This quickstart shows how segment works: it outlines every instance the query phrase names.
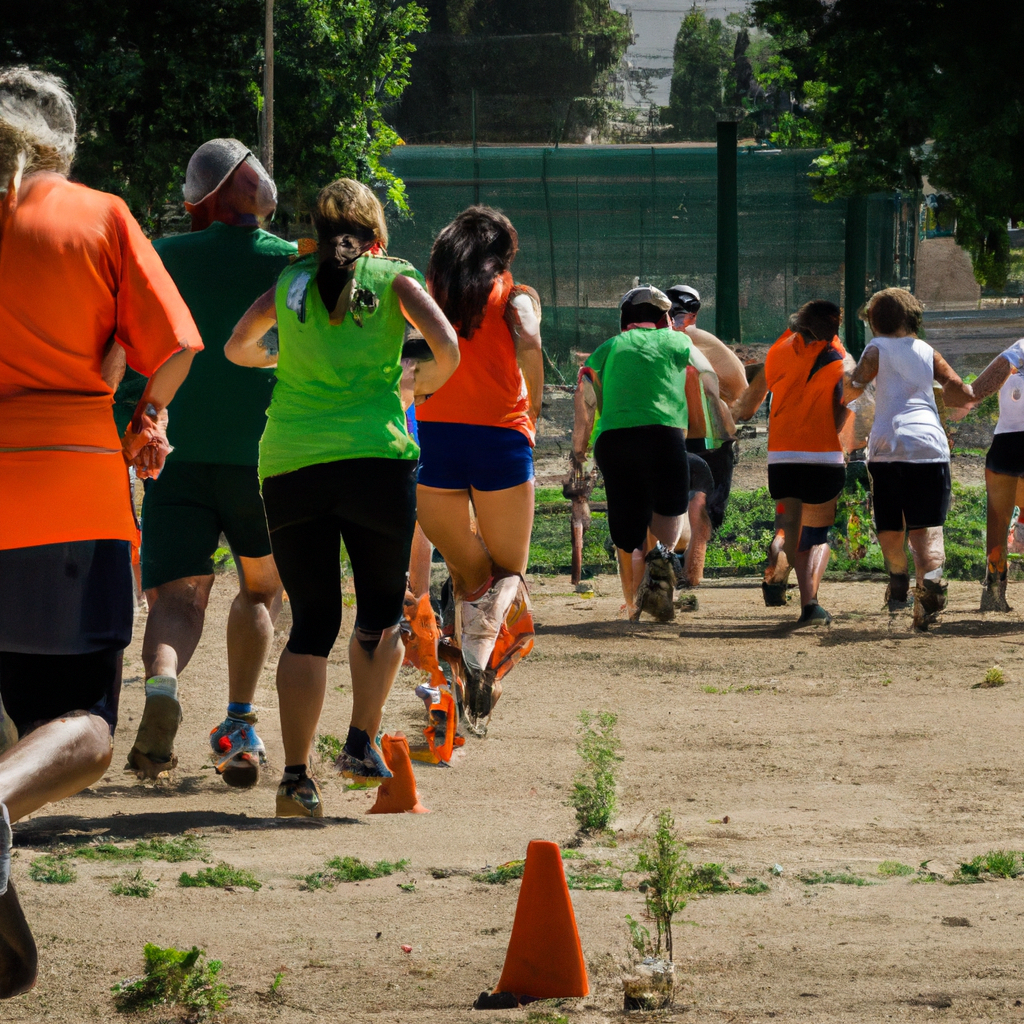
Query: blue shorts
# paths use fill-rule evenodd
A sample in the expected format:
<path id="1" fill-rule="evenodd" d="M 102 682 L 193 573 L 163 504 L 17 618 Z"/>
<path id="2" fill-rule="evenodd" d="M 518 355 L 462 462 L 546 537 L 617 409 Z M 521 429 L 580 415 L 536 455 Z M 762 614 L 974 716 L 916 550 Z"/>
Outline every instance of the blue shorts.
<path id="1" fill-rule="evenodd" d="M 531 446 L 526 436 L 513 428 L 465 424 L 418 421 L 420 452 L 418 484 L 448 490 L 496 491 L 511 488 L 532 480 L 535 476 Z"/>

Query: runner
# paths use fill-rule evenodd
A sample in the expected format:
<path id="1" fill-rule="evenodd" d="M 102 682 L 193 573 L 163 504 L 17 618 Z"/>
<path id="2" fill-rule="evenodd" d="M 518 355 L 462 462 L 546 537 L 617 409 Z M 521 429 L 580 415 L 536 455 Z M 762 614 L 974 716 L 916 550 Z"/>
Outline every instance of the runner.
<path id="1" fill-rule="evenodd" d="M 341 627 L 340 545 L 343 540 L 353 571 L 357 610 L 349 651 L 353 691 L 352 718 L 344 749 L 336 764 L 345 776 L 375 784 L 391 776 L 377 742 L 383 706 L 403 658 L 399 633 L 415 519 L 415 473 L 418 450 L 408 433 L 400 395 L 405 314 L 421 332 L 433 353 L 440 381 L 454 372 L 459 359 L 456 335 L 408 263 L 382 256 L 388 237 L 381 204 L 367 186 L 342 178 L 321 190 L 312 215 L 319 242 L 318 252 L 293 263 L 242 318 L 224 349 L 228 359 L 242 366 L 275 367 L 277 380 L 260 449 L 259 469 L 275 560 L 290 600 L 294 622 L 276 672 L 286 764 L 277 795 L 277 816 L 323 816 L 320 790 L 306 769 L 326 690 L 327 660 Z M 276 323 L 279 335 L 267 334 Z"/>
<path id="2" fill-rule="evenodd" d="M 459 333 L 461 363 L 449 382 L 440 389 L 425 365 L 416 390 L 421 397 L 416 413 L 422 451 L 417 490 L 417 516 L 426 538 L 442 553 L 451 574 L 455 605 L 455 630 L 466 672 L 465 710 L 472 730 L 481 736 L 501 691 L 500 675 L 532 646 L 532 623 L 523 575 L 527 567 L 534 511 L 534 472 L 532 452 L 543 395 L 543 362 L 540 331 L 540 306 L 533 290 L 514 283 L 510 269 L 519 245 L 514 226 L 499 212 L 481 205 L 466 209 L 437 236 L 427 270 L 428 288 Z M 505 636 L 502 625 L 512 620 L 515 627 Z"/>
<path id="3" fill-rule="evenodd" d="M 147 488 L 143 506 L 142 583 L 151 603 L 142 650 L 146 676 L 146 705 L 127 766 L 152 779 L 175 766 L 174 742 L 181 716 L 177 681 L 198 645 L 214 580 L 213 557 L 223 532 L 234 558 L 240 586 L 229 613 L 227 635 L 228 699 L 226 718 L 209 732 L 215 767 L 229 786 L 255 786 L 266 751 L 255 729 L 254 695 L 271 646 L 283 590 L 274 564 L 257 474 L 258 448 L 274 381 L 270 369 L 255 373 L 227 362 L 222 349 L 236 322 L 283 270 L 296 246 L 260 229 L 258 220 L 271 216 L 276 205 L 276 187 L 250 151 L 236 139 L 214 139 L 199 146 L 189 162 L 183 189 L 193 233 L 156 240 L 155 247 L 194 316 L 207 347 L 176 396 L 169 426 L 170 455 L 163 474 Z"/>
<path id="4" fill-rule="evenodd" d="M 854 368 L 836 335 L 842 319 L 840 307 L 821 299 L 805 303 L 790 319 L 788 330 L 773 344 L 762 367 L 732 410 L 736 421 L 750 420 L 771 390 L 768 443 L 768 479 L 770 495 L 777 504 L 775 525 L 784 532 L 783 548 L 787 563 L 796 569 L 802 609 L 796 626 L 830 625 L 832 616 L 817 602 L 818 587 L 829 558 L 828 532 L 834 522 L 837 500 L 845 482 L 845 460 L 838 433 L 848 416 L 844 404 L 844 367 Z M 785 589 L 785 582 L 763 584 L 767 604 L 771 587 Z"/>
<path id="5" fill-rule="evenodd" d="M 683 532 L 689 499 L 689 466 L 685 442 L 687 421 L 686 372 L 693 358 L 690 338 L 670 328 L 670 300 L 659 289 L 644 285 L 630 290 L 620 302 L 620 333 L 600 346 L 581 369 L 576 393 L 572 459 L 575 467 L 583 468 L 596 421 L 594 455 L 606 483 L 609 528 L 616 552 L 627 617 L 635 622 L 650 601 L 652 614 L 663 620 L 673 616 L 670 554 Z M 659 543 L 647 553 L 648 528 Z"/>
<path id="6" fill-rule="evenodd" d="M 126 458 L 144 478 L 158 476 L 166 453 L 166 408 L 202 343 L 186 305 L 122 200 L 66 180 L 75 152 L 75 106 L 59 78 L 23 67 L 0 68 L 0 237 L 0 695 L 20 739 L 0 756 L 0 998 L 31 989 L 36 977 L 37 951 L 10 878 L 12 838 L 10 824 L 51 802 L 69 797 L 99 780 L 110 763 L 121 681 L 122 650 L 130 642 L 133 619 L 131 549 L 139 537 L 129 498 Z M 105 358 L 116 343 L 125 350 L 129 364 L 150 378 L 121 446 L 112 415 L 113 383 L 104 377 Z"/>
<path id="7" fill-rule="evenodd" d="M 941 383 L 944 403 L 951 408 L 966 406 L 974 397 L 971 387 L 963 383 L 938 352 L 919 338 L 924 308 L 908 290 L 891 288 L 876 292 L 866 304 L 866 315 L 873 333 L 849 381 L 858 394 L 870 381 L 875 380 L 875 413 L 868 444 L 868 471 L 871 478 L 876 531 L 890 577 L 884 598 L 890 613 L 906 606 L 909 588 L 907 541 L 914 556 L 916 583 L 913 617 L 914 628 L 924 632 L 946 605 L 946 584 L 941 580 L 944 558 L 943 525 L 948 511 L 951 493 L 950 451 L 933 390 L 933 380 Z"/>
<path id="8" fill-rule="evenodd" d="M 1020 339 L 993 360 L 971 385 L 974 395 L 972 407 L 994 393 L 999 395 L 999 416 L 992 443 L 986 458 L 987 524 L 986 538 L 987 558 L 986 575 L 982 589 L 980 611 L 1012 611 L 1006 600 L 1008 535 L 1015 505 L 1024 510 L 1024 361 L 1024 339 Z"/>

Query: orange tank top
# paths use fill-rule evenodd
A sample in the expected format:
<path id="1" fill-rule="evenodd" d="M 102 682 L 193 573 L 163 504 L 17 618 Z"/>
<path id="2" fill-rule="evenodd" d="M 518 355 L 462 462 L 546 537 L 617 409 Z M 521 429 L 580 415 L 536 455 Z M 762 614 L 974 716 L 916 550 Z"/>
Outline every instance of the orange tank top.
<path id="1" fill-rule="evenodd" d="M 836 336 L 829 342 L 819 341 L 805 342 L 802 336 L 787 330 L 771 347 L 766 357 L 764 368 L 767 386 L 772 393 L 769 427 L 768 452 L 817 453 L 842 453 L 835 421 L 833 398 L 837 386 L 843 379 L 843 362 L 846 352 Z"/>
<path id="2" fill-rule="evenodd" d="M 513 277 L 507 272 L 495 278 L 482 322 L 470 339 L 459 336 L 460 363 L 452 377 L 436 392 L 416 407 L 417 422 L 441 422 L 504 427 L 517 430 L 526 436 L 532 446 L 535 442 L 535 428 L 529 416 L 529 397 L 524 377 L 516 358 L 515 341 L 505 319 L 505 311 L 513 285 Z"/>

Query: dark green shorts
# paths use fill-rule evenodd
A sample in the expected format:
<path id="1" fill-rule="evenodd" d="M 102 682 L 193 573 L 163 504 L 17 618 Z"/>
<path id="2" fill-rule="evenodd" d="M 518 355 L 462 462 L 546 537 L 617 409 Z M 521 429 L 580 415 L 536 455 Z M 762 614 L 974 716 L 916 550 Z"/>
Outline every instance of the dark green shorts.
<path id="1" fill-rule="evenodd" d="M 234 556 L 258 558 L 272 554 L 264 507 L 260 493 L 257 467 L 183 462 L 166 464 L 158 479 L 147 485 L 142 510 L 142 586 L 149 589 L 181 578 L 213 574 L 213 558 L 223 532 Z"/>

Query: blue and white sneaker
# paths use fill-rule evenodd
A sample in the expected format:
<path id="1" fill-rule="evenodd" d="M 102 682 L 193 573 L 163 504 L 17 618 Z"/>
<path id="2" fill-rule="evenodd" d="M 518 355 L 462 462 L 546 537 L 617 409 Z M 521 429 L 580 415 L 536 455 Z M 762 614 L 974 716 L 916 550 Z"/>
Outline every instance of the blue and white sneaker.
<path id="1" fill-rule="evenodd" d="M 227 718 L 210 732 L 210 742 L 216 769 L 227 785 L 237 788 L 250 788 L 258 784 L 260 766 L 266 763 L 265 747 L 255 730 L 256 714 L 236 715 L 229 714 Z"/>
<path id="2" fill-rule="evenodd" d="M 335 766 L 343 776 L 362 786 L 378 786 L 385 780 L 393 777 L 393 773 L 389 770 L 382 756 L 372 743 L 367 742 L 362 760 L 356 757 L 344 749 L 335 761 Z"/>

